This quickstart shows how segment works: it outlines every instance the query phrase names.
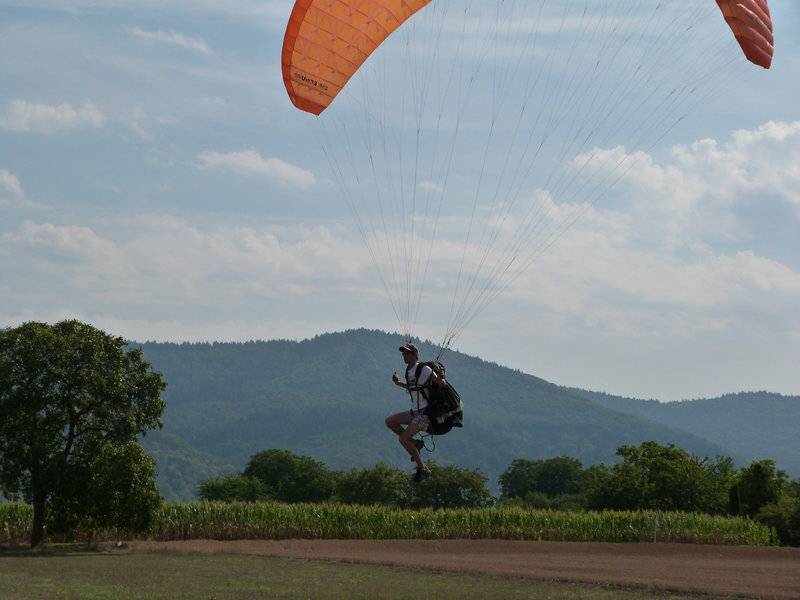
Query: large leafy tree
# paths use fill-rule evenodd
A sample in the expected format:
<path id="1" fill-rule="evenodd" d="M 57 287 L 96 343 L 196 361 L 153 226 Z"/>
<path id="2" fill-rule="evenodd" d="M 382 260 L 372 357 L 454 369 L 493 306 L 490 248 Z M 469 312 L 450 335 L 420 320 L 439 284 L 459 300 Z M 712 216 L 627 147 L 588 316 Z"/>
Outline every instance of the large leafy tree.
<path id="1" fill-rule="evenodd" d="M 0 330 L 0 485 L 7 494 L 20 494 L 32 503 L 34 512 L 31 545 L 36 547 L 43 539 L 48 506 L 56 506 L 62 524 L 94 516 L 97 523 L 104 521 L 103 514 L 125 515 L 130 505 L 152 504 L 154 470 L 149 459 L 136 445 L 136 437 L 160 426 L 164 403 L 160 395 L 165 386 L 160 374 L 153 372 L 138 349 L 127 350 L 124 339 L 111 336 L 85 323 L 71 320 L 53 324 L 29 322 L 17 327 Z M 129 476 L 124 482 L 118 479 L 126 472 Z"/>
<path id="2" fill-rule="evenodd" d="M 727 484 L 732 476 L 732 467 L 729 459 L 719 459 L 715 462 L 695 457 L 671 444 L 665 446 L 649 440 L 637 446 L 622 446 L 616 452 L 623 460 L 611 468 L 608 474 L 596 480 L 591 486 L 589 492 L 589 507 L 595 509 L 633 510 L 638 509 L 650 509 L 695 512 L 724 512 L 727 494 Z"/>

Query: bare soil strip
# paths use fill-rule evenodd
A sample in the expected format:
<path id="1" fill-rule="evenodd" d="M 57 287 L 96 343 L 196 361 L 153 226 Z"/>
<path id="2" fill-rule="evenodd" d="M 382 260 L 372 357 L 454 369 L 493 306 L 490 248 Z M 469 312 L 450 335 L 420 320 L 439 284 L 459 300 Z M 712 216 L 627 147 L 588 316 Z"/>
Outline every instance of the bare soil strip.
<path id="1" fill-rule="evenodd" d="M 550 581 L 563 581 L 725 596 L 739 596 L 769 600 L 800 599 L 800 549 L 686 545 L 682 544 L 603 544 L 485 540 L 408 541 L 293 540 L 275 541 L 250 540 L 231 541 L 194 540 L 183 542 L 131 542 L 132 551 L 150 553 L 241 554 L 401 566 L 442 571 L 464 572 L 528 578 Z"/>

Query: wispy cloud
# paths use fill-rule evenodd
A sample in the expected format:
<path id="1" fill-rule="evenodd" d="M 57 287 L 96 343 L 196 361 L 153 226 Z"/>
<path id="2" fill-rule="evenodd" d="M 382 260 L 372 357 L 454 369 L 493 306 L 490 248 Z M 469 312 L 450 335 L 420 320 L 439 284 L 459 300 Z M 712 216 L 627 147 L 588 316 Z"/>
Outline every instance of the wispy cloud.
<path id="1" fill-rule="evenodd" d="M 96 261 L 114 254 L 115 244 L 98 236 L 91 228 L 84 226 L 59 226 L 48 223 L 39 224 L 31 222 L 26 222 L 18 230 L 5 233 L 0 236 L 0 245 L 7 247 L 11 245 L 21 248 L 25 247 L 39 251 L 44 250 L 52 252 L 51 256 L 59 262 L 66 258 L 73 258 L 83 261 Z"/>
<path id="2" fill-rule="evenodd" d="M 175 31 L 147 31 L 137 27 L 128 29 L 129 34 L 133 36 L 144 40 L 178 46 L 189 50 L 206 54 L 212 54 L 211 49 L 204 40 L 190 37 Z"/>
<path id="3" fill-rule="evenodd" d="M 23 193 L 21 185 L 16 175 L 5 169 L 0 169 L 0 189 L 11 195 L 12 197 L 21 198 L 23 197 Z"/>
<path id="4" fill-rule="evenodd" d="M 431 181 L 420 181 L 418 185 L 420 189 L 424 191 L 431 192 L 442 192 L 444 189 L 442 185 L 438 183 Z"/>
<path id="5" fill-rule="evenodd" d="M 0 208 L 28 208 L 34 205 L 26 197 L 18 177 L 12 172 L 6 169 L 0 169 Z"/>
<path id="6" fill-rule="evenodd" d="M 316 176 L 310 171 L 286 162 L 277 158 L 264 158 L 257 151 L 248 150 L 228 153 L 222 153 L 211 151 L 203 152 L 197 156 L 201 167 L 210 169 L 217 168 L 228 169 L 245 175 L 263 175 L 275 180 L 284 185 L 303 190 L 310 189 L 316 182 Z"/>
<path id="7" fill-rule="evenodd" d="M 106 119 L 102 112 L 90 101 L 85 101 L 82 106 L 74 107 L 68 103 L 53 105 L 30 102 L 21 99 L 13 100 L 4 113 L 0 113 L 0 128 L 16 131 L 50 134 L 86 127 L 97 128 L 103 125 Z"/>

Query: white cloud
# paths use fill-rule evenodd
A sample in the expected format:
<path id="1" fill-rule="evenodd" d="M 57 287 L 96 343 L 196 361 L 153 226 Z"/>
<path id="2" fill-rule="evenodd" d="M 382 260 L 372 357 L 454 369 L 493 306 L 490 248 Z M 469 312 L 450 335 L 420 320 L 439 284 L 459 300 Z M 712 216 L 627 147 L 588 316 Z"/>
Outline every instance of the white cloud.
<path id="1" fill-rule="evenodd" d="M 0 169 L 0 191 L 4 190 L 8 194 L 12 197 L 18 199 L 24 196 L 22 188 L 19 180 L 15 174 L 5 169 Z"/>
<path id="2" fill-rule="evenodd" d="M 4 114 L 0 114 L 0 127 L 15 131 L 43 133 L 48 134 L 85 127 L 97 128 L 103 125 L 106 119 L 100 110 L 88 100 L 81 106 L 76 108 L 68 103 L 53 105 L 29 102 L 25 100 L 18 99 L 11 102 Z"/>
<path id="3" fill-rule="evenodd" d="M 800 122 L 767 122 L 755 130 L 741 130 L 734 132 L 731 141 L 721 144 L 713 140 L 702 140 L 688 147 L 675 148 L 676 162 L 682 169 L 704 181 L 706 191 L 718 198 L 727 196 L 735 200 L 747 193 L 768 193 L 778 200 L 791 204 L 800 209 Z"/>
<path id="4" fill-rule="evenodd" d="M 747 242 L 760 234 L 752 214 L 774 215 L 773 224 L 779 224 L 778 210 L 788 210 L 800 224 L 800 122 L 769 122 L 752 131 L 736 131 L 727 142 L 706 139 L 673 148 L 671 161 L 659 164 L 653 157 L 641 152 L 628 154 L 623 148 L 596 149 L 576 157 L 575 166 L 588 165 L 587 170 L 594 175 L 612 171 L 620 162 L 633 167 L 612 192 L 612 196 L 626 195 L 630 202 L 629 211 L 635 215 L 641 232 L 652 240 L 664 240 L 675 247 L 696 247 L 721 240 Z"/>
<path id="5" fill-rule="evenodd" d="M 361 281 L 360 275 L 371 268 L 359 245 L 335 238 L 327 228 L 296 227 L 271 230 L 239 227 L 202 229 L 173 218 L 151 217 L 126 222 L 124 241 L 112 233 L 104 233 L 95 227 L 26 222 L 17 229 L 0 234 L 0 257 L 13 257 L 18 290 L 25 290 L 27 283 L 46 280 L 60 292 L 39 298 L 42 303 L 70 298 L 80 304 L 93 304 L 101 300 L 119 303 L 164 303 L 175 305 L 240 303 L 265 298 L 303 297 L 312 294 L 348 290 Z"/>
<path id="6" fill-rule="evenodd" d="M 420 181 L 418 185 L 420 189 L 424 191 L 441 193 L 445 188 L 440 184 L 432 181 Z"/>
<path id="7" fill-rule="evenodd" d="M 613 212 L 599 205 L 583 208 L 583 218 L 514 285 L 509 295 L 538 307 L 536 326 L 555 336 L 579 335 L 581 331 L 592 330 L 626 338 L 694 338 L 701 332 L 744 337 L 755 331 L 778 338 L 796 330 L 796 307 L 800 305 L 800 273 L 795 260 L 800 240 L 788 234 L 780 256 L 770 256 L 769 247 L 756 245 L 767 235 L 800 229 L 800 210 L 786 222 L 786 211 L 800 207 L 800 123 L 768 123 L 752 131 L 737 131 L 726 141 L 706 139 L 674 148 L 670 159 L 659 161 L 645 153 L 627 154 L 623 148 L 597 149 L 576 158 L 575 165 L 582 165 L 594 153 L 593 168 L 600 172 L 612 170 L 623 158 L 635 166 L 609 196 L 620 200 Z M 549 196 L 539 196 L 554 221 L 564 220 L 571 211 L 569 205 L 553 203 Z"/>
<path id="8" fill-rule="evenodd" d="M 140 39 L 178 46 L 187 49 L 205 54 L 211 54 L 212 51 L 204 40 L 190 37 L 175 31 L 147 31 L 137 27 L 128 30 L 129 34 Z"/>
<path id="9" fill-rule="evenodd" d="M 510 317 L 518 330 L 551 338 L 576 340 L 589 336 L 601 336 L 625 344 L 690 342 L 702 336 L 713 335 L 719 344 L 723 340 L 771 337 L 778 346 L 796 329 L 796 307 L 800 305 L 800 272 L 781 262 L 746 250 L 729 252 L 706 252 L 682 256 L 663 246 L 641 246 L 632 231 L 618 222 L 612 229 L 588 218 L 571 230 L 482 315 L 480 321 L 492 323 Z"/>
<path id="10" fill-rule="evenodd" d="M 2 248 L 7 250 L 12 247 L 19 249 L 28 249 L 47 259 L 53 259 L 58 262 L 64 259 L 74 259 L 80 262 L 94 262 L 109 256 L 115 256 L 116 251 L 115 244 L 98 236 L 91 228 L 80 226 L 58 226 L 47 223 L 39 224 L 31 222 L 26 222 L 17 230 L 4 233 L 0 237 Z"/>
<path id="11" fill-rule="evenodd" d="M 148 130 L 146 126 L 149 120 L 147 115 L 141 107 L 137 106 L 131 112 L 130 116 L 127 120 L 128 125 L 135 134 L 142 139 L 147 141 L 151 141 L 155 138 Z"/>
<path id="12" fill-rule="evenodd" d="M 316 182 L 316 176 L 310 171 L 276 158 L 265 159 L 258 152 L 250 150 L 237 152 L 223 153 L 209 151 L 203 152 L 197 156 L 201 167 L 210 169 L 215 168 L 222 168 L 229 169 L 242 174 L 251 175 L 264 175 L 273 179 L 286 186 L 306 190 L 312 187 Z"/>
<path id="13" fill-rule="evenodd" d="M 0 208 L 30 208 L 34 204 L 27 199 L 18 177 L 12 172 L 6 169 L 0 169 Z"/>

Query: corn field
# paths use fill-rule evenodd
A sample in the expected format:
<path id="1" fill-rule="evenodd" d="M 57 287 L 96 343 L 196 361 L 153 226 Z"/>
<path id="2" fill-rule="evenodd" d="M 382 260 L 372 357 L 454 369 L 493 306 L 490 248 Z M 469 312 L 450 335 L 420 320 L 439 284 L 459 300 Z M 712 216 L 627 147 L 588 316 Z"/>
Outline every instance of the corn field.
<path id="1" fill-rule="evenodd" d="M 157 512 L 151 530 L 133 536 L 160 540 L 213 539 L 223 540 L 244 539 L 492 539 L 601 542 L 671 542 L 730 545 L 771 545 L 777 543 L 773 532 L 767 527 L 748 519 L 693 514 L 650 511 L 624 512 L 561 512 L 513 507 L 480 509 L 403 510 L 382 506 L 369 507 L 334 504 L 305 504 L 193 502 L 164 504 Z M 24 540 L 29 534 L 32 513 L 29 506 L 17 504 L 2 504 L 0 508 L 0 543 Z M 117 537 L 115 532 L 97 533 L 96 539 Z"/>
<path id="2" fill-rule="evenodd" d="M 29 537 L 33 518 L 33 511 L 31 506 L 19 503 L 4 503 L 0 505 L 0 544 L 8 543 L 21 542 Z"/>

